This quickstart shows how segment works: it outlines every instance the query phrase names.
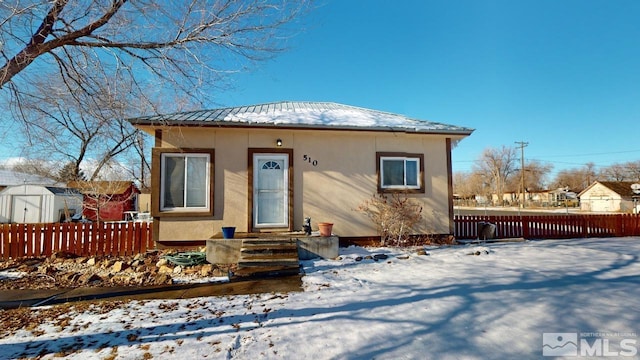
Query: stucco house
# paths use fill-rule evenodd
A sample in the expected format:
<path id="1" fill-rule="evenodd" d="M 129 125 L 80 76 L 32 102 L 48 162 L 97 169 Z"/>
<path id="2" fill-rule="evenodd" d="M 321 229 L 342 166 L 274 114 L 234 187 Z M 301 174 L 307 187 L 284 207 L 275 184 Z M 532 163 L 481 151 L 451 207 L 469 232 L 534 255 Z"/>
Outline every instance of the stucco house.
<path id="1" fill-rule="evenodd" d="M 377 193 L 403 192 L 423 205 L 424 220 L 419 229 L 420 233 L 453 234 L 451 149 L 456 143 L 472 133 L 473 129 L 411 118 L 391 113 L 327 102 L 277 102 L 257 105 L 178 113 L 129 119 L 134 126 L 155 137 L 155 145 L 152 151 L 152 209 L 154 238 L 160 246 L 183 242 L 202 242 L 221 232 L 222 226 L 235 226 L 237 232 L 283 232 L 301 230 L 305 217 L 311 217 L 313 230 L 319 222 L 332 222 L 334 235 L 351 238 L 378 236 L 374 224 L 362 213 L 354 209 Z"/>
<path id="2" fill-rule="evenodd" d="M 633 198 L 634 194 L 631 185 L 635 184 L 631 182 L 596 181 L 577 195 L 580 200 L 580 206 L 581 210 L 595 212 L 633 212 L 634 201 Z"/>

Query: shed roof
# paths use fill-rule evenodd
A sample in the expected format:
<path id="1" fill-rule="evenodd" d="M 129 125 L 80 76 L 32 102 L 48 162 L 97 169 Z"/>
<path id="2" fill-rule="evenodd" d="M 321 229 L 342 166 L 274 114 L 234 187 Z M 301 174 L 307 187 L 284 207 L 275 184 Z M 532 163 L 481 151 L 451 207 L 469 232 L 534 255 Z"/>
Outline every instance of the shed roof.
<path id="1" fill-rule="evenodd" d="M 72 188 L 56 187 L 50 186 L 46 186 L 45 188 L 52 193 L 58 195 L 80 195 L 81 193 L 76 189 Z"/>
<path id="2" fill-rule="evenodd" d="M 127 120 L 134 125 L 228 126 L 245 127 L 268 127 L 330 129 L 353 130 L 399 131 L 421 133 L 470 135 L 474 129 L 429 121 L 410 118 L 402 115 L 363 108 L 329 102 L 309 102 L 284 101 L 254 105 L 194 111 L 134 118 Z"/>
<path id="3" fill-rule="evenodd" d="M 82 195 L 78 190 L 70 188 L 54 186 L 48 186 L 29 184 L 22 184 L 18 185 L 12 185 L 5 188 L 0 192 L 0 194 L 5 195 L 62 195 L 60 196 Z"/>

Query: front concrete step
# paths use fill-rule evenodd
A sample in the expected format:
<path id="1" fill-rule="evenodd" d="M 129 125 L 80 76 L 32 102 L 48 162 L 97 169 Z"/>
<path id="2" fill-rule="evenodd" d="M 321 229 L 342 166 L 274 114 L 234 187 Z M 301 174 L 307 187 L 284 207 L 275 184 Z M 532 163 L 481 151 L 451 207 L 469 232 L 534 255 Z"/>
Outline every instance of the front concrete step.
<path id="1" fill-rule="evenodd" d="M 249 255 L 252 254 L 295 254 L 297 257 L 297 245 L 243 245 L 241 249 L 240 248 L 241 254 L 245 254 Z"/>
<path id="2" fill-rule="evenodd" d="M 281 261 L 292 261 L 298 263 L 299 259 L 296 253 L 278 253 L 274 254 L 268 253 L 254 253 L 250 254 L 242 254 L 238 263 L 247 262 L 264 261 L 268 262 Z"/>
<path id="3" fill-rule="evenodd" d="M 298 267 L 291 267 L 265 266 L 260 267 L 246 268 L 237 269 L 233 274 L 234 277 L 251 278 L 274 277 L 279 276 L 298 275 L 300 271 Z"/>
<path id="4" fill-rule="evenodd" d="M 297 241 L 290 239 L 271 239 L 267 240 L 247 239 L 242 242 L 237 270 L 234 272 L 234 276 L 247 277 L 262 277 L 288 275 L 298 274 L 300 269 L 297 245 Z"/>
<path id="5" fill-rule="evenodd" d="M 285 244 L 296 245 L 297 243 L 298 242 L 294 239 L 288 238 L 283 238 L 281 239 L 243 239 L 243 245 L 258 245 L 262 246 L 269 245 L 287 245 Z"/>

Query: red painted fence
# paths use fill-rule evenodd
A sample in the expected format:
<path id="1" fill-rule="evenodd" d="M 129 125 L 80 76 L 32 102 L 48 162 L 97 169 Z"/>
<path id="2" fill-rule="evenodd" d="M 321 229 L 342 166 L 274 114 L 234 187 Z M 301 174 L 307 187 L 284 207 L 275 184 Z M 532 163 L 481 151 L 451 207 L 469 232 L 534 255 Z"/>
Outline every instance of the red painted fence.
<path id="1" fill-rule="evenodd" d="M 605 237 L 640 236 L 640 215 L 634 214 L 587 215 L 571 215 L 518 216 L 500 216 L 456 215 L 454 219 L 455 228 L 453 233 L 457 239 L 478 239 L 478 224 L 482 222 L 494 224 L 496 228 L 496 238 L 515 238 L 538 239 L 570 238 Z"/>
<path id="2" fill-rule="evenodd" d="M 72 253 L 80 256 L 131 255 L 144 252 L 154 247 L 151 225 L 146 223 L 103 223 L 99 224 L 65 223 L 56 223 L 52 224 L 0 224 L 0 259 L 28 257 L 47 256 L 57 252 L 63 252 Z"/>

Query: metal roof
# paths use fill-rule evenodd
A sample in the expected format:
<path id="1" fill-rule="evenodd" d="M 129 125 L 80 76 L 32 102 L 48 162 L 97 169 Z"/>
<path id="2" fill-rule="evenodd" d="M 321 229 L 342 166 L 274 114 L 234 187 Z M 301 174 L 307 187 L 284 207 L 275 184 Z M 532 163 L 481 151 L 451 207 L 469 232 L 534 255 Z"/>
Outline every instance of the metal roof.
<path id="1" fill-rule="evenodd" d="M 0 170 L 0 186 L 8 186 L 28 184 L 37 185 L 59 185 L 60 183 L 53 179 L 48 178 L 36 175 L 23 173 L 9 170 Z"/>
<path id="2" fill-rule="evenodd" d="M 237 107 L 231 107 L 134 118 L 127 120 L 134 125 L 204 126 L 266 127 L 360 130 L 396 131 L 403 131 L 407 132 L 470 135 L 475 129 L 423 120 L 413 119 L 402 115 L 346 105 L 329 102 L 304 102 L 285 101 Z"/>

